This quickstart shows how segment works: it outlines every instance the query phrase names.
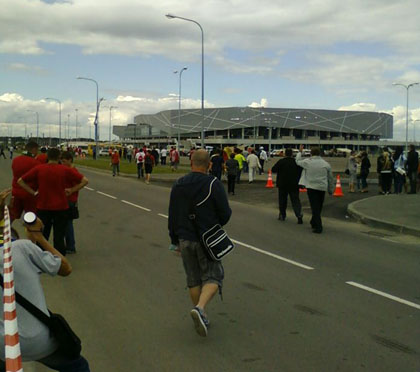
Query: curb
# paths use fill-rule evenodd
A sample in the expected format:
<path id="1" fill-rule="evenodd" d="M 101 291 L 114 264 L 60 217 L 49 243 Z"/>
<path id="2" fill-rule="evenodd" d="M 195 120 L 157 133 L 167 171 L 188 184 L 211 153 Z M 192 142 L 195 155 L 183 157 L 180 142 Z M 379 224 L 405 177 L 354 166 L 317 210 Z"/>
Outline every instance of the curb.
<path id="1" fill-rule="evenodd" d="M 350 203 L 347 208 L 347 212 L 350 216 L 354 217 L 357 221 L 370 226 L 377 228 L 381 228 L 385 229 L 402 234 L 406 234 L 415 236 L 420 238 L 420 229 L 412 228 L 397 224 L 377 218 L 369 216 L 357 210 L 357 204 L 362 202 L 367 199 L 363 199 Z"/>

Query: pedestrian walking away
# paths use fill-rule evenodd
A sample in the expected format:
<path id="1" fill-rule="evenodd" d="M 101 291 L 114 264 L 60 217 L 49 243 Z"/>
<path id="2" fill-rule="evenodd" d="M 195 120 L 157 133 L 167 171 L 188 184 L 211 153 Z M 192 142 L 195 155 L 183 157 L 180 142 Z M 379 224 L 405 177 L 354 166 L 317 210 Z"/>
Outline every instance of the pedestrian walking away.
<path id="1" fill-rule="evenodd" d="M 239 164 L 237 160 L 235 159 L 235 155 L 236 154 L 232 153 L 230 154 L 230 158 L 226 163 L 226 167 L 228 183 L 228 194 L 236 195 L 235 194 L 235 183 L 237 175 L 237 173 L 239 170 Z"/>
<path id="2" fill-rule="evenodd" d="M 361 187 L 361 192 L 363 193 L 368 192 L 368 187 L 367 178 L 369 174 L 370 170 L 371 164 L 368 157 L 367 152 L 363 151 L 361 154 L 360 173 Z"/>
<path id="3" fill-rule="evenodd" d="M 239 166 L 237 173 L 236 183 L 239 184 L 240 184 L 240 180 L 242 169 L 243 171 L 244 164 L 247 164 L 246 161 L 245 157 L 243 155 L 241 150 L 237 148 L 235 148 L 234 151 L 235 155 L 234 159 L 238 162 Z"/>
<path id="4" fill-rule="evenodd" d="M 251 150 L 251 152 L 248 156 L 246 160 L 246 161 L 248 165 L 248 171 L 249 183 L 251 183 L 254 181 L 256 174 L 257 167 L 259 169 L 261 169 L 261 166 L 258 158 L 256 155 L 254 150 Z"/>
<path id="5" fill-rule="evenodd" d="M 71 274 L 72 268 L 68 260 L 46 240 L 42 233 L 42 222 L 38 217 L 35 222 L 29 225 L 25 225 L 27 239 L 19 239 L 12 242 L 14 282 L 15 291 L 44 313 L 49 314 L 44 293 L 40 279 L 40 274 L 67 276 Z M 18 299 L 16 304 L 19 326 L 19 340 L 23 362 L 36 361 L 56 371 L 67 371 L 90 372 L 89 365 L 86 359 L 82 355 L 69 356 L 64 348 L 54 336 L 46 325 L 21 306 Z M 5 322 L 2 317 L 0 321 L 0 372 L 6 371 L 5 360 Z M 0 200 L 0 220 L 3 219 L 4 200 Z M 1 244 L 0 269 L 3 275 L 3 248 Z M 0 279 L 3 287 L 3 278 Z"/>
<path id="6" fill-rule="evenodd" d="M 79 218 L 78 201 L 78 191 L 77 191 L 68 196 L 69 211 L 68 209 L 68 220 L 65 237 L 66 249 L 66 253 L 76 253 L 76 243 L 75 239 L 73 221 Z M 73 156 L 71 152 L 66 151 L 61 154 L 61 163 L 66 166 L 73 170 L 78 178 L 83 177 L 74 166 L 73 161 Z M 69 189 L 76 185 L 77 183 L 67 181 L 65 187 Z"/>
<path id="7" fill-rule="evenodd" d="M 296 157 L 296 164 L 303 168 L 303 169 L 299 184 L 306 187 L 312 213 L 312 217 L 310 221 L 313 233 L 322 233 L 323 229 L 321 216 L 326 190 L 331 196 L 334 190 L 334 181 L 330 164 L 321 158 L 320 153 L 320 149 L 316 147 L 311 148 L 311 157 L 304 159 L 302 153 L 304 146 L 300 145 L 300 150 Z"/>
<path id="8" fill-rule="evenodd" d="M 171 169 L 172 171 L 176 171 L 178 167 L 179 161 L 179 152 L 172 146 L 169 154 L 170 160 Z"/>
<path id="9" fill-rule="evenodd" d="M 145 160 L 144 162 L 146 178 L 145 180 L 146 184 L 149 184 L 150 183 L 150 179 L 153 168 L 155 165 L 155 158 L 152 154 L 152 152 L 151 150 L 147 150 L 147 152 L 145 156 Z"/>
<path id="10" fill-rule="evenodd" d="M 196 150 L 192 158 L 191 172 L 178 180 L 171 189 L 168 222 L 169 233 L 172 245 L 176 245 L 180 250 L 187 279 L 187 284 L 193 308 L 190 312 L 196 332 L 201 336 L 207 336 L 209 323 L 205 310 L 206 306 L 217 292 L 221 291 L 224 277 L 224 270 L 221 262 L 211 260 L 204 250 L 190 216 L 190 205 L 195 204 L 196 223 L 200 234 L 213 226 L 219 224 L 223 226 L 230 220 L 231 210 L 228 203 L 227 196 L 222 183 L 216 178 L 207 174 L 210 163 L 209 155 L 205 149 Z"/>
<path id="11" fill-rule="evenodd" d="M 216 149 L 214 154 L 210 158 L 210 171 L 212 175 L 213 175 L 220 180 L 221 180 L 222 173 L 224 168 L 224 160 L 220 149 Z"/>
<path id="12" fill-rule="evenodd" d="M 260 176 L 263 172 L 264 174 L 264 165 L 265 163 L 268 159 L 267 152 L 263 149 L 265 148 L 261 146 L 260 149 L 259 158 L 261 167 L 260 167 L 259 172 Z"/>
<path id="13" fill-rule="evenodd" d="M 60 152 L 57 148 L 50 148 L 47 153 L 48 159 L 48 163 L 38 165 L 26 173 L 17 181 L 19 185 L 31 195 L 37 196 L 36 204 L 37 208 L 37 214 L 44 224 L 44 235 L 47 240 L 52 228 L 54 233 L 54 247 L 59 250 L 61 254 L 66 255 L 65 235 L 68 221 L 68 209 L 69 209 L 67 197 L 76 192 L 88 184 L 88 180 L 80 174 L 76 174 L 72 169 L 63 165 L 59 164 Z M 38 186 L 36 191 L 30 185 L 35 183 Z M 68 183 L 76 184 L 70 188 L 65 188 Z"/>
<path id="14" fill-rule="evenodd" d="M 303 223 L 303 219 L 301 203 L 299 197 L 299 182 L 302 172 L 302 168 L 296 164 L 296 162 L 293 157 L 293 152 L 291 148 L 287 148 L 285 151 L 285 158 L 279 160 L 272 168 L 272 172 L 277 173 L 276 184 L 278 191 L 279 213 L 278 219 L 282 221 L 286 219 L 287 200 L 289 195 L 290 197 L 293 209 L 299 225 Z"/>
<path id="15" fill-rule="evenodd" d="M 0 146 L 0 156 L 3 156 L 4 159 L 6 159 L 6 156 L 5 155 L 3 146 Z"/>
<path id="16" fill-rule="evenodd" d="M 9 147 L 10 159 L 13 159 L 14 147 L 12 146 Z"/>
<path id="17" fill-rule="evenodd" d="M 120 155 L 118 150 L 116 149 L 115 149 L 112 154 L 111 158 L 112 174 L 114 178 L 116 174 L 117 175 L 119 176 L 120 167 Z"/>
<path id="18" fill-rule="evenodd" d="M 161 160 L 161 165 L 166 165 L 167 151 L 167 149 L 162 147 L 160 156 Z"/>
<path id="19" fill-rule="evenodd" d="M 415 151 L 415 147 L 412 143 L 410 146 L 410 150 L 408 153 L 406 166 L 407 170 L 407 174 L 410 184 L 410 190 L 409 194 L 414 194 L 416 193 L 418 173 L 419 161 L 419 156 L 417 152 Z"/>
<path id="20" fill-rule="evenodd" d="M 144 163 L 145 154 L 141 148 L 136 154 L 135 156 L 137 168 L 137 172 L 138 178 L 144 177 L 144 171 L 143 167 Z"/>

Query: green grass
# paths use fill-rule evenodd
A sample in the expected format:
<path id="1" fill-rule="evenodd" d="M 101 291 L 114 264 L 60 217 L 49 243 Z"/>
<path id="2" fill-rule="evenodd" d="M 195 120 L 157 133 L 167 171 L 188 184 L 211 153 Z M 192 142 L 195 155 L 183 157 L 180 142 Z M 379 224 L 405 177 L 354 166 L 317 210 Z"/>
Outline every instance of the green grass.
<path id="1" fill-rule="evenodd" d="M 80 165 L 98 169 L 108 170 L 111 171 L 110 158 L 106 157 L 101 157 L 96 160 L 89 157 L 84 159 L 80 159 L 74 158 L 74 165 Z M 129 162 L 123 159 L 120 163 L 120 172 L 127 174 L 137 174 L 137 167 L 135 161 Z M 172 173 L 171 169 L 169 165 L 163 166 L 160 165 L 153 168 L 153 173 L 160 174 Z M 190 169 L 190 167 L 185 165 L 179 165 L 177 173 L 187 173 Z"/>

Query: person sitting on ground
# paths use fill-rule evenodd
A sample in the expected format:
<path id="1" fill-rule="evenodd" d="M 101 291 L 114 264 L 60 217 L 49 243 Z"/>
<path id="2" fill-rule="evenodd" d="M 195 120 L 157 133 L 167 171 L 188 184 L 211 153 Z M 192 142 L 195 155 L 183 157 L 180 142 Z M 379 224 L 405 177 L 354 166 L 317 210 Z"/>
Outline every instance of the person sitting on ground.
<path id="1" fill-rule="evenodd" d="M 45 273 L 52 275 L 67 276 L 71 274 L 72 270 L 70 262 L 46 240 L 42 233 L 43 223 L 38 217 L 32 225 L 25 225 L 26 239 L 20 239 L 12 242 L 12 253 L 15 291 L 24 297 L 48 316 L 49 314 L 43 289 L 40 280 L 40 274 Z M 19 339 L 22 357 L 22 361 L 36 361 L 56 371 L 67 371 L 90 372 L 89 365 L 86 359 L 82 355 L 72 358 L 67 356 L 59 349 L 60 345 L 47 326 L 32 315 L 17 302 L 16 307 L 17 318 L 19 327 Z M 0 320 L 0 372 L 6 371 L 5 366 L 5 352 L 4 339 L 5 333 L 3 316 Z M 6 193 L 0 191 L 0 221 L 4 218 L 3 213 Z M 0 270 L 3 276 L 3 245 L 0 245 Z"/>

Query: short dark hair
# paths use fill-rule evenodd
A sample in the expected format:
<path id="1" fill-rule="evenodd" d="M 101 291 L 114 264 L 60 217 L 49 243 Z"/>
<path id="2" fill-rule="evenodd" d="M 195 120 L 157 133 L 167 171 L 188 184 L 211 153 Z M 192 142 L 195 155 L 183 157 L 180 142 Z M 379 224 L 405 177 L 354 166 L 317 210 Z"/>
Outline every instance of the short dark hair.
<path id="1" fill-rule="evenodd" d="M 320 154 L 321 152 L 319 147 L 312 147 L 311 150 L 311 155 L 314 156 L 320 156 Z"/>
<path id="2" fill-rule="evenodd" d="M 33 141 L 29 141 L 26 145 L 25 147 L 27 151 L 32 151 L 30 150 L 37 149 L 39 147 L 37 143 L 38 142 Z"/>
<path id="3" fill-rule="evenodd" d="M 293 153 L 292 149 L 290 148 L 286 148 L 285 153 L 286 157 L 292 157 Z"/>
<path id="4" fill-rule="evenodd" d="M 64 159 L 73 161 L 73 156 L 71 152 L 67 151 L 63 152 L 61 154 L 61 159 Z"/>
<path id="5" fill-rule="evenodd" d="M 234 159 L 235 158 L 235 154 L 233 153 L 231 153 L 230 156 L 231 159 Z"/>
<path id="6" fill-rule="evenodd" d="M 415 150 L 415 145 L 414 144 L 410 144 L 410 146 L 409 144 L 410 150 Z"/>
<path id="7" fill-rule="evenodd" d="M 40 151 L 42 152 L 40 153 L 46 153 L 47 152 L 47 148 L 43 147 L 42 147 Z"/>
<path id="8" fill-rule="evenodd" d="M 47 153 L 47 156 L 48 160 L 57 161 L 59 160 L 60 156 L 60 150 L 57 148 L 50 148 Z"/>

